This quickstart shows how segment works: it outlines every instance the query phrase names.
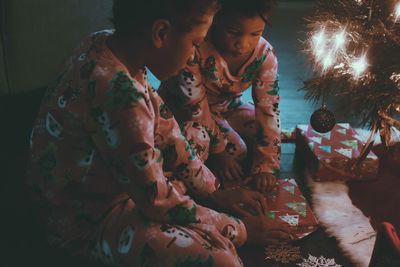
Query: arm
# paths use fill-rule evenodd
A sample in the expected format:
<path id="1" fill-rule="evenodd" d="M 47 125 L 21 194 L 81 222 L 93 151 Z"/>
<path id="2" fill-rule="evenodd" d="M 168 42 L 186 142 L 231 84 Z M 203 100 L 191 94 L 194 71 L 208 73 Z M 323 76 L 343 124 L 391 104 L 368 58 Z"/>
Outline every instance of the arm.
<path id="1" fill-rule="evenodd" d="M 201 216 L 195 203 L 187 196 L 181 195 L 167 180 L 164 175 L 162 166 L 163 162 L 160 152 L 154 145 L 154 132 L 157 118 L 156 112 L 159 108 L 154 100 L 143 89 L 139 89 L 126 73 L 120 72 L 114 76 L 112 81 L 98 81 L 95 99 L 90 102 L 91 106 L 87 120 L 88 128 L 92 130 L 91 137 L 104 162 L 108 163 L 112 173 L 119 183 L 122 190 L 129 194 L 146 217 L 154 221 L 184 224 L 200 222 Z"/>
<path id="2" fill-rule="evenodd" d="M 257 130 L 253 164 L 251 172 L 253 174 L 268 173 L 279 177 L 280 161 L 280 131 L 279 108 L 279 104 L 280 98 L 278 94 L 279 89 L 277 75 L 277 68 L 278 66 L 276 57 L 271 48 L 269 48 L 265 51 L 266 55 L 266 58 L 262 65 L 258 76 L 253 83 L 253 90 L 252 92 L 255 105 L 256 119 L 256 130 Z"/>
<path id="3" fill-rule="evenodd" d="M 206 93 L 206 89 L 202 82 L 202 76 L 200 66 L 198 63 L 192 63 L 187 65 L 176 78 L 163 84 L 162 93 L 168 104 L 179 121 L 189 121 L 198 122 L 205 127 L 211 139 L 210 146 L 210 153 L 215 154 L 220 153 L 225 150 L 226 143 L 226 139 L 224 134 L 218 126 L 215 120 L 215 115 L 212 114 L 210 110 Z"/>

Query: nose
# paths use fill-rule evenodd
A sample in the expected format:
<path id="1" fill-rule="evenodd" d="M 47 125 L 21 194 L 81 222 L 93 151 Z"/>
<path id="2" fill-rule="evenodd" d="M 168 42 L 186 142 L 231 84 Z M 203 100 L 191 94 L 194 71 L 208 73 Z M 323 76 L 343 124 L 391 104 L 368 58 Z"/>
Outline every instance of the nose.
<path id="1" fill-rule="evenodd" d="M 195 56 L 195 49 L 193 48 L 191 53 L 187 61 L 187 64 L 190 64 L 194 62 Z"/>
<path id="2" fill-rule="evenodd" d="M 236 50 L 240 52 L 244 52 L 247 51 L 248 46 L 248 42 L 244 39 L 239 39 L 241 40 L 237 40 L 234 45 Z"/>

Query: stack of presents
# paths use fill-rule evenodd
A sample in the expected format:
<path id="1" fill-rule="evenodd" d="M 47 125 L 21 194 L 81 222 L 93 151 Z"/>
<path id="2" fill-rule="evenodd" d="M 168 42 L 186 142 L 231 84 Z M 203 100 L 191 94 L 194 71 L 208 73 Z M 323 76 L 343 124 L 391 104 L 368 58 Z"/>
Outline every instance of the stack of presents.
<path id="1" fill-rule="evenodd" d="M 312 175 L 315 181 L 319 182 L 336 180 L 349 181 L 359 181 L 376 179 L 379 167 L 379 158 L 371 150 L 364 154 L 361 161 L 360 156 L 365 145 L 365 138 L 359 136 L 355 130 L 347 123 L 338 123 L 329 133 L 320 133 L 316 131 L 309 125 L 298 125 L 295 131 L 289 131 L 283 132 L 282 141 L 292 141 L 296 140 L 296 146 L 297 152 L 305 166 Z M 313 232 L 317 227 L 318 223 L 313 214 L 306 200 L 293 179 L 282 179 L 276 189 L 270 192 L 269 201 L 271 210 L 269 216 L 271 218 L 287 222 L 293 229 L 293 235 L 297 238 L 301 238 Z"/>
<path id="2" fill-rule="evenodd" d="M 330 132 L 324 133 L 317 132 L 309 125 L 299 125 L 294 129 L 282 132 L 282 141 L 296 143 L 296 156 L 301 163 L 302 167 L 308 171 L 315 182 L 338 181 L 351 182 L 377 181 L 380 159 L 366 144 L 368 136 L 361 136 L 347 123 L 337 123 Z M 299 190 L 294 180 L 282 180 L 278 190 L 271 195 L 277 194 L 278 198 L 276 202 L 279 212 L 272 211 L 269 216 L 285 221 L 296 229 L 296 237 L 301 238 L 309 234 L 317 228 L 317 222 L 303 196 Z M 400 266 L 400 240 L 396 233 L 396 231 L 390 223 L 382 223 L 377 230 L 378 236 L 373 253 L 370 266 Z M 389 157 L 389 168 L 400 174 L 400 142 L 387 151 L 392 151 Z M 376 262 L 382 262 L 381 255 L 388 259 L 395 260 L 396 264 L 380 265 Z"/>
<path id="3" fill-rule="evenodd" d="M 343 180 L 343 181 L 362 180 L 369 180 L 377 178 L 379 166 L 379 158 L 371 151 L 361 155 L 366 142 L 365 137 L 359 136 L 355 130 L 347 123 L 340 123 L 335 125 L 331 131 L 326 133 L 321 133 L 317 132 L 309 125 L 298 125 L 296 131 L 296 147 L 303 158 L 308 169 L 316 181 Z"/>

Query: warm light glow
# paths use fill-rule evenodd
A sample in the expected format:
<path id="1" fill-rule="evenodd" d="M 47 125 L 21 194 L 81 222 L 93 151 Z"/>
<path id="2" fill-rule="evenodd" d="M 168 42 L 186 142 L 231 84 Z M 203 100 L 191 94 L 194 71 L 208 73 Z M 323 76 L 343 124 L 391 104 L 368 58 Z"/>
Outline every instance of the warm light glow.
<path id="1" fill-rule="evenodd" d="M 369 66 L 366 58 L 366 54 L 365 54 L 360 57 L 355 59 L 351 64 L 350 67 L 351 65 L 352 72 L 354 76 L 354 78 L 358 78 L 365 72 L 368 67 Z"/>
<path id="2" fill-rule="evenodd" d="M 394 73 L 396 72 L 392 73 L 391 78 L 390 76 L 390 81 L 391 79 L 400 90 L 400 73 Z"/>
<path id="3" fill-rule="evenodd" d="M 335 34 L 334 39 L 334 48 L 337 52 L 337 50 L 341 50 L 345 48 L 346 40 L 346 36 L 347 34 L 344 28 L 343 30 Z"/>
<path id="4" fill-rule="evenodd" d="M 400 17 L 400 2 L 396 4 L 395 10 L 394 15 L 395 13 L 395 22 L 397 22 Z"/>
<path id="5" fill-rule="evenodd" d="M 315 34 L 314 35 L 312 38 L 312 46 L 313 52 L 316 57 L 317 61 L 321 60 L 321 59 L 325 52 L 326 44 L 327 40 L 326 37 L 325 30 L 323 27 L 320 31 Z"/>
<path id="6" fill-rule="evenodd" d="M 322 63 L 323 71 L 325 71 L 331 66 L 334 64 L 334 59 L 332 53 L 327 53 L 325 57 L 323 58 Z"/>

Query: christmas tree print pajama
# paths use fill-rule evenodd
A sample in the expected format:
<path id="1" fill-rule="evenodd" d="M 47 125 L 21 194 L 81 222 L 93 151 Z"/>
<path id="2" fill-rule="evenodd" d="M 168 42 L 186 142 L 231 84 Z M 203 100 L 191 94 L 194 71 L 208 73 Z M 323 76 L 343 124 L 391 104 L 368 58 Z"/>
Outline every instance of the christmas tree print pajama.
<path id="1" fill-rule="evenodd" d="M 160 88 L 159 93 L 180 123 L 188 121 L 197 122 L 206 128 L 211 139 L 209 152 L 213 154 L 225 151 L 241 161 L 246 157 L 248 145 L 252 146 L 253 155 L 249 155 L 252 160 L 250 174 L 269 173 L 279 176 L 280 162 L 280 150 L 279 91 L 277 75 L 277 59 L 270 44 L 265 39 L 261 38 L 250 58 L 245 62 L 236 75 L 231 74 L 228 65 L 210 41 L 203 42 L 196 51 L 194 61 L 187 65 L 179 76 L 163 83 Z M 254 104 L 244 103 L 241 99 L 241 95 L 251 85 Z"/>
<path id="2" fill-rule="evenodd" d="M 148 83 L 145 68 L 132 77 L 128 70 L 107 47 L 106 40 L 114 31 L 101 31 L 93 34 L 85 40 L 66 64 L 65 70 L 48 89 L 44 98 L 31 135 L 29 181 L 33 200 L 39 208 L 41 216 L 47 228 L 49 243 L 73 253 L 96 259 L 107 265 L 128 266 L 242 266 L 241 259 L 237 256 L 235 247 L 243 244 L 247 239 L 245 226 L 240 220 L 199 205 L 192 200 L 189 194 L 197 199 L 206 199 L 217 189 L 215 177 L 203 163 L 202 159 L 207 159 L 210 139 L 206 129 L 196 122 L 183 124 L 182 129 L 189 138 L 189 142 L 184 137 L 171 112 Z"/>

